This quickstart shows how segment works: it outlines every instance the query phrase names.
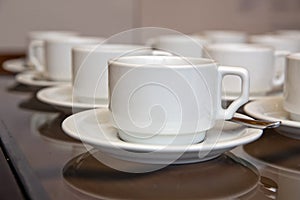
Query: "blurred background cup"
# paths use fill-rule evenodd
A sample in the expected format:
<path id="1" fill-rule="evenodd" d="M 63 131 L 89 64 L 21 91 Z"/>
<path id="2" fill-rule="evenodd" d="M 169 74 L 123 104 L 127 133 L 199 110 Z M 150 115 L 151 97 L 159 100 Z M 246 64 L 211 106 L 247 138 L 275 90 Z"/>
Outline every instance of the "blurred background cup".
<path id="1" fill-rule="evenodd" d="M 207 44 L 208 42 L 206 38 L 196 35 L 187 35 L 182 34 L 178 35 L 165 35 L 149 39 L 147 42 L 147 45 L 152 47 L 152 48 L 169 52 L 177 56 L 190 57 L 202 57 L 203 55 L 203 46 Z"/>
<path id="2" fill-rule="evenodd" d="M 119 135 L 123 140 L 135 143 L 149 144 L 174 145 L 186 145 L 200 142 L 204 140 L 206 131 L 212 128 L 218 120 L 231 119 L 238 108 L 248 101 L 249 89 L 249 77 L 246 69 L 235 67 L 228 67 L 218 66 L 213 60 L 202 58 L 192 58 L 173 56 L 128 56 L 109 61 L 109 108 L 111 112 L 114 125 L 118 130 Z M 242 80 L 242 90 L 240 96 L 226 109 L 222 108 L 221 89 L 222 81 L 223 77 L 228 74 L 239 76 Z"/>
<path id="3" fill-rule="evenodd" d="M 284 80 L 284 73 L 277 77 L 276 70 L 276 62 L 280 62 L 280 59 L 284 59 L 288 52 L 282 51 L 276 52 L 272 47 L 256 44 L 231 44 L 216 44 L 208 45 L 206 48 L 208 55 L 222 65 L 227 65 L 241 67 L 245 68 L 249 71 L 250 79 L 250 95 L 263 95 L 271 91 L 275 88 L 283 84 Z M 224 78 L 224 94 L 236 95 L 240 90 L 239 84 L 235 84 L 240 81 L 235 77 L 229 76 Z"/>
<path id="4" fill-rule="evenodd" d="M 240 31 L 222 30 L 208 30 L 202 32 L 203 36 L 207 38 L 208 39 L 210 43 L 246 43 L 248 38 L 248 36 L 246 32 Z"/>
<path id="5" fill-rule="evenodd" d="M 260 35 L 252 35 L 249 37 L 249 41 L 252 43 L 262 44 L 271 46 L 272 47 L 276 50 L 288 51 L 292 53 L 295 52 L 299 52 L 300 50 L 300 42 L 298 43 L 293 39 L 284 35 L 268 34 L 262 34 Z"/>
<path id="6" fill-rule="evenodd" d="M 72 52 L 72 48 L 79 45 L 90 44 L 99 44 L 104 42 L 104 38 L 91 37 L 75 36 L 70 36 L 68 37 L 60 37 L 48 39 L 45 42 L 45 68 L 44 77 L 50 80 L 59 81 L 71 81 L 72 77 Z"/>
<path id="7" fill-rule="evenodd" d="M 296 37 L 300 37 L 300 30 L 286 29 L 280 29 L 282 30 L 277 30 L 276 33 L 282 35 Z"/>
<path id="8" fill-rule="evenodd" d="M 122 56 L 127 55 L 137 55 L 141 54 L 146 55 L 151 55 L 152 49 L 146 46 L 123 44 L 101 44 L 99 45 L 83 45 L 77 46 L 72 49 L 72 70 L 73 96 L 76 101 L 88 103 L 108 103 L 108 60 Z"/>
<path id="9" fill-rule="evenodd" d="M 288 54 L 296 52 L 300 52 L 300 36 L 298 41 L 290 37 L 284 35 L 268 34 L 263 34 L 261 35 L 254 35 L 250 36 L 249 41 L 253 43 L 259 44 L 268 45 L 272 47 L 277 51 L 286 51 L 282 53 Z M 276 76 L 282 76 L 280 75 L 285 73 L 284 72 L 286 64 L 286 60 L 285 58 L 283 59 L 279 59 L 276 63 Z"/>
<path id="10" fill-rule="evenodd" d="M 279 30 L 275 32 L 276 34 L 281 36 L 284 37 L 288 38 L 294 41 L 296 43 L 294 44 L 300 45 L 300 30 Z M 298 52 L 300 51 L 298 48 L 298 51 L 290 51 L 293 52 Z"/>
<path id="11" fill-rule="evenodd" d="M 34 69 L 38 71 L 44 71 L 45 60 L 44 53 L 45 55 L 44 48 L 45 40 L 53 38 L 57 38 L 64 37 L 79 35 L 78 34 L 77 32 L 69 31 L 33 31 L 28 33 L 28 39 L 27 60 L 27 65 L 33 66 Z"/>
<path id="12" fill-rule="evenodd" d="M 284 85 L 284 101 L 283 105 L 285 110 L 290 113 L 290 118 L 293 120 L 300 121 L 300 86 L 299 88 L 300 82 L 300 53 L 295 53 L 288 56 L 287 57 L 287 64 L 285 73 L 286 77 Z"/>

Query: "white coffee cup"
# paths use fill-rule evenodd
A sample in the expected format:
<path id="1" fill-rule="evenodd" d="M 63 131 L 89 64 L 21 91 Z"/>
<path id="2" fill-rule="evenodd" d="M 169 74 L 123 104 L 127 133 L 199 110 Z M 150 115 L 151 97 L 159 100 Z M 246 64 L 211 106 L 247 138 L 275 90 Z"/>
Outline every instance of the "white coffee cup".
<path id="1" fill-rule="evenodd" d="M 72 58 L 71 56 L 72 52 L 72 48 L 79 45 L 90 44 L 99 44 L 105 41 L 103 38 L 89 37 L 69 36 L 71 37 L 64 37 L 47 39 L 45 42 L 45 69 L 44 76 L 50 80 L 59 81 L 71 81 L 72 77 L 72 72 L 71 74 L 72 69 L 71 64 Z"/>
<path id="2" fill-rule="evenodd" d="M 253 35 L 249 37 L 249 40 L 250 42 L 259 44 L 268 45 L 272 47 L 276 50 L 279 50 L 293 52 L 299 52 L 300 50 L 300 42 L 298 43 L 294 40 L 291 38 L 284 35 L 267 34 L 263 34 L 261 35 Z"/>
<path id="3" fill-rule="evenodd" d="M 282 30 L 277 30 L 276 33 L 281 35 L 290 36 L 300 37 L 300 30 L 286 29 L 280 29 Z"/>
<path id="4" fill-rule="evenodd" d="M 44 71 L 45 60 L 44 55 L 45 54 L 44 50 L 44 46 L 45 40 L 53 38 L 57 38 L 64 37 L 79 35 L 78 34 L 77 32 L 67 31 L 31 31 L 33 32 L 29 32 L 28 37 L 29 42 L 28 45 L 27 53 L 28 59 L 28 64 L 33 66 L 36 70 L 40 71 Z"/>
<path id="5" fill-rule="evenodd" d="M 148 47 L 144 46 L 124 44 L 101 44 L 99 45 L 85 45 L 77 46 L 72 49 L 72 68 L 73 96 L 74 100 L 81 102 L 90 103 L 103 103 L 108 101 L 108 60 L 122 56 L 127 55 L 137 55 L 141 54 L 145 55 L 147 54 L 151 55 L 152 49 Z"/>
<path id="6" fill-rule="evenodd" d="M 288 38 L 294 41 L 295 45 L 298 45 L 299 47 L 300 43 L 300 30 L 278 30 L 276 33 L 280 36 Z M 300 51 L 299 49 L 296 51 L 290 51 L 293 52 L 298 52 Z"/>
<path id="7" fill-rule="evenodd" d="M 115 127 L 119 130 L 119 135 L 123 140 L 135 143 L 152 144 L 167 144 L 178 145 L 196 143 L 203 141 L 206 131 L 212 128 L 218 120 L 230 119 L 239 107 L 248 101 L 249 83 L 248 71 L 242 68 L 218 66 L 213 60 L 202 58 L 189 58 L 173 56 L 131 56 L 109 61 L 109 108 L 111 112 Z M 240 97 L 233 102 L 227 109 L 223 109 L 221 103 L 221 85 L 223 77 L 229 74 L 239 76 L 242 80 L 242 91 Z"/>
<path id="8" fill-rule="evenodd" d="M 203 55 L 203 46 L 207 44 L 208 42 L 205 38 L 197 35 L 185 35 L 181 34 L 183 35 L 165 35 L 154 38 L 152 38 L 147 41 L 147 45 L 151 46 L 152 48 L 165 51 L 173 54 L 177 56 L 192 57 L 202 57 Z"/>
<path id="9" fill-rule="evenodd" d="M 284 80 L 284 73 L 282 72 L 279 77 L 277 74 L 276 62 L 280 62 L 288 53 L 284 51 L 274 51 L 272 47 L 256 44 L 231 44 L 213 44 L 206 47 L 207 52 L 210 57 L 218 62 L 222 65 L 228 65 L 242 67 L 249 71 L 250 79 L 250 95 L 262 95 L 283 84 Z M 240 89 L 239 84 L 235 84 L 239 81 L 236 77 L 229 76 L 224 78 L 224 93 L 232 95 L 239 93 Z"/>
<path id="10" fill-rule="evenodd" d="M 287 64 L 285 74 L 286 77 L 284 85 L 284 101 L 283 105 L 284 109 L 290 113 L 290 118 L 293 120 L 300 121 L 300 86 L 299 88 L 300 82 L 300 53 L 295 53 L 288 56 L 287 57 Z"/>
<path id="11" fill-rule="evenodd" d="M 284 51 L 286 52 L 282 54 L 287 54 L 300 51 L 300 39 L 298 42 L 294 39 L 290 37 L 283 35 L 267 34 L 263 34 L 265 35 L 252 35 L 249 40 L 254 43 L 259 44 L 268 45 L 272 47 L 277 51 Z M 280 59 L 276 64 L 276 72 L 277 76 L 281 76 L 282 72 L 284 75 L 284 72 L 286 64 L 286 59 Z"/>
<path id="12" fill-rule="evenodd" d="M 203 31 L 202 33 L 210 42 L 211 43 L 246 43 L 247 41 L 247 33 L 246 33 L 242 31 L 221 30 L 206 30 L 208 31 Z"/>

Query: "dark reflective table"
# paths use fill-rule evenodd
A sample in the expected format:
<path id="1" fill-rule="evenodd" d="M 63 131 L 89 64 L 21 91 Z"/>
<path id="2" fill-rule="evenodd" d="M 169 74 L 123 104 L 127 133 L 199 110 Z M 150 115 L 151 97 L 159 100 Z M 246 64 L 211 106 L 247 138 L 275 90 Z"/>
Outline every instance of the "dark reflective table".
<path id="1" fill-rule="evenodd" d="M 49 105 L 41 103 L 34 96 L 39 89 L 17 84 L 12 76 L 0 76 L 0 94 L 1 98 L 0 109 L 0 129 L 1 141 L 9 157 L 23 193 L 31 199 L 300 199 L 300 141 L 282 136 L 273 130 L 269 130 L 258 140 L 243 147 L 239 147 L 212 160 L 200 163 L 177 165 L 170 165 L 157 171 L 140 174 L 136 174 L 121 172 L 108 167 L 96 159 L 102 152 L 96 149 L 82 145 L 81 141 L 76 140 L 64 134 L 60 125 L 67 115 L 59 112 Z"/>

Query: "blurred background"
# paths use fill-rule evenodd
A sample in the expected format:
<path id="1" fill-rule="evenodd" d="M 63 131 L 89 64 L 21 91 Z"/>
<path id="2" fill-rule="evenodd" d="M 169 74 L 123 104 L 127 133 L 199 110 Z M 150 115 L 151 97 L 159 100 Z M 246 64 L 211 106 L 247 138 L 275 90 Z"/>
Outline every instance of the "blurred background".
<path id="1" fill-rule="evenodd" d="M 29 31 L 36 30 L 74 30 L 86 35 L 102 36 L 106 37 L 131 28 L 150 26 L 169 28 L 185 33 L 193 33 L 209 29 L 227 29 L 242 30 L 251 33 L 259 33 L 272 31 L 278 29 L 300 29 L 300 0 L 226 0 L 226 1 L 214 0 L 105 0 L 0 0 L 0 55 L 5 56 L 18 56 L 25 53 L 26 40 L 26 36 Z"/>

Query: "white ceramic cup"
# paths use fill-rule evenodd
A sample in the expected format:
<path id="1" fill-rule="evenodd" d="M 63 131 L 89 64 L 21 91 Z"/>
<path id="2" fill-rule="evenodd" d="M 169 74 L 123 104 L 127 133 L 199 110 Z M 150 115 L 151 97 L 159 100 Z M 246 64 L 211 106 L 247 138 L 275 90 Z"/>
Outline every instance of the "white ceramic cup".
<path id="1" fill-rule="evenodd" d="M 105 41 L 103 38 L 87 37 L 71 36 L 73 37 L 64 37 L 47 39 L 45 42 L 45 69 L 44 76 L 50 80 L 59 81 L 71 81 L 72 77 L 72 69 L 71 65 L 72 61 L 72 48 L 79 45 L 90 44 L 99 44 Z"/>
<path id="2" fill-rule="evenodd" d="M 293 36 L 300 37 L 300 30 L 296 30 L 295 28 L 295 30 L 291 29 L 280 29 L 282 30 L 277 30 L 276 33 L 280 35 L 291 36 Z"/>
<path id="3" fill-rule="evenodd" d="M 267 34 L 264 34 L 260 35 L 252 35 L 249 37 L 249 41 L 252 43 L 262 44 L 264 45 L 268 45 L 272 47 L 276 50 L 288 51 L 292 53 L 295 52 L 299 52 L 300 50 L 300 43 L 295 42 L 293 39 L 284 35 Z"/>
<path id="4" fill-rule="evenodd" d="M 28 64 L 33 66 L 37 71 L 44 71 L 45 60 L 44 55 L 45 54 L 44 50 L 44 46 L 45 40 L 53 38 L 57 38 L 64 37 L 79 35 L 78 34 L 77 32 L 67 31 L 33 31 L 28 33 L 28 45 L 27 54 Z"/>
<path id="5" fill-rule="evenodd" d="M 108 99 L 108 60 L 122 56 L 127 55 L 144 55 L 149 54 L 149 56 L 153 52 L 151 48 L 144 46 L 124 44 L 103 44 L 99 45 L 83 45 L 72 48 L 72 69 L 73 97 L 75 101 L 83 102 L 88 103 L 107 103 Z"/>
<path id="6" fill-rule="evenodd" d="M 202 33 L 210 42 L 211 43 L 246 43 L 248 38 L 247 33 L 240 31 L 222 30 L 206 30 L 208 31 L 203 31 Z"/>
<path id="7" fill-rule="evenodd" d="M 203 55 L 203 46 L 207 44 L 209 42 L 203 37 L 195 35 L 191 36 L 181 34 L 183 35 L 165 35 L 154 38 L 152 38 L 147 41 L 147 45 L 152 47 L 152 48 L 165 51 L 173 54 L 177 56 L 190 57 L 202 57 Z"/>
<path id="8" fill-rule="evenodd" d="M 272 47 L 277 51 L 285 51 L 285 53 L 283 52 L 281 53 L 286 54 L 287 54 L 300 51 L 300 40 L 298 41 L 294 41 L 296 40 L 292 38 L 284 35 L 267 34 L 263 34 L 265 35 L 252 35 L 249 40 L 250 42 L 258 44 L 268 45 Z M 276 62 L 276 72 L 277 76 L 282 76 L 280 75 L 285 73 L 284 72 L 286 64 L 286 59 L 281 59 Z"/>
<path id="9" fill-rule="evenodd" d="M 242 68 L 218 66 L 213 60 L 202 58 L 188 58 L 173 56 L 131 56 L 109 61 L 109 108 L 111 112 L 115 127 L 119 130 L 119 135 L 123 140 L 135 143 L 152 144 L 164 144 L 181 145 L 201 142 L 205 137 L 206 131 L 212 128 L 218 120 L 230 119 L 239 107 L 248 101 L 249 89 L 249 78 L 247 70 Z M 221 105 L 221 85 L 223 77 L 229 74 L 239 76 L 242 80 L 242 91 L 240 97 L 233 102 L 227 109 L 223 109 Z"/>
<path id="10" fill-rule="evenodd" d="M 300 30 L 279 30 L 275 33 L 277 33 L 277 35 L 288 38 L 294 41 L 295 45 L 298 45 L 299 48 L 300 44 Z M 300 51 L 299 49 L 296 51 L 290 51 L 293 52 L 298 52 Z"/>
<path id="11" fill-rule="evenodd" d="M 290 118 L 293 120 L 300 121 L 300 86 L 299 88 L 300 82 L 300 53 L 295 53 L 288 56 L 287 57 L 287 64 L 285 74 L 286 77 L 284 85 L 284 101 L 283 106 L 286 111 L 290 113 Z"/>
<path id="12" fill-rule="evenodd" d="M 278 76 L 276 66 L 276 62 L 281 62 L 282 58 L 283 60 L 288 53 L 284 51 L 274 51 L 274 49 L 268 46 L 261 45 L 255 44 L 226 44 L 213 44 L 206 47 L 207 52 L 210 57 L 218 62 L 222 65 L 229 65 L 233 66 L 242 67 L 249 71 L 250 79 L 250 95 L 262 95 L 283 84 L 284 80 L 284 72 L 281 72 L 280 76 Z M 224 95 L 228 94 L 233 95 L 238 94 L 240 90 L 240 85 L 235 83 L 239 80 L 235 77 L 229 76 L 224 78 Z"/>

